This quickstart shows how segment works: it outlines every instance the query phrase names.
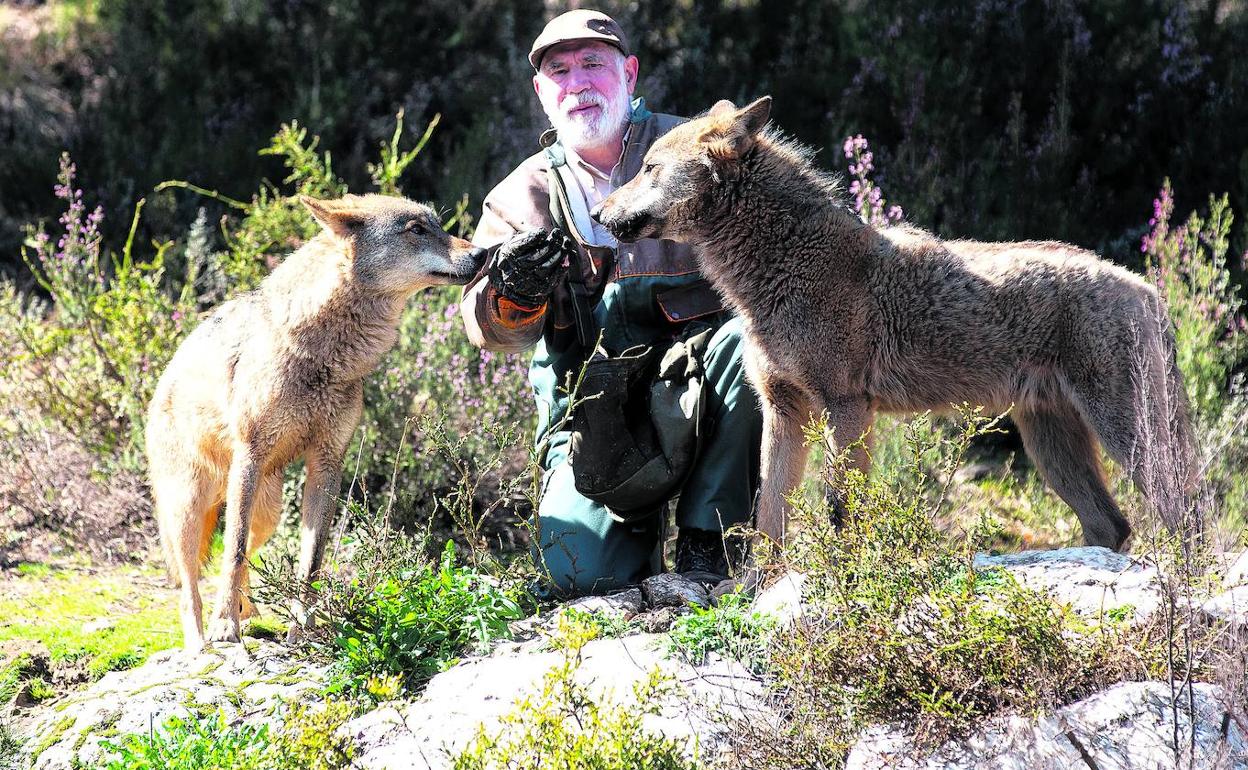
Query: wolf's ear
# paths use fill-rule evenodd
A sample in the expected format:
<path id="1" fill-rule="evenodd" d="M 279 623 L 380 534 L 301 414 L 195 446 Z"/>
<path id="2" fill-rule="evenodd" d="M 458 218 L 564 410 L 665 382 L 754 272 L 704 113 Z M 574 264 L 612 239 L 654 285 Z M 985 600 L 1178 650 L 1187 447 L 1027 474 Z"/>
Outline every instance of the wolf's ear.
<path id="1" fill-rule="evenodd" d="M 318 200 L 302 194 L 299 199 L 321 226 L 340 238 L 349 239 L 365 224 L 367 213 L 348 198 L 337 200 Z"/>
<path id="2" fill-rule="evenodd" d="M 764 96 L 737 112 L 736 119 L 750 136 L 757 135 L 766 124 L 770 116 L 772 101 L 771 96 Z"/>
<path id="3" fill-rule="evenodd" d="M 717 103 L 708 116 L 713 119 L 711 124 L 698 138 L 705 146 L 706 158 L 716 182 L 722 177 L 731 178 L 735 176 L 737 160 L 754 145 L 757 134 L 766 124 L 770 114 L 771 97 L 763 97 L 739 111 L 732 103 L 725 100 Z"/>

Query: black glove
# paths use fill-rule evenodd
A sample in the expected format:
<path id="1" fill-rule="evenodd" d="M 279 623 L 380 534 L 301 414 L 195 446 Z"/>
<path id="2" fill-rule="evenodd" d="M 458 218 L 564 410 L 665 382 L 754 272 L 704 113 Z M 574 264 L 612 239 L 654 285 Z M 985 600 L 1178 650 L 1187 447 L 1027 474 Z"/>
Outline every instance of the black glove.
<path id="1" fill-rule="evenodd" d="M 489 281 L 502 296 L 522 304 L 534 306 L 544 303 L 568 269 L 564 263 L 576 247 L 568 236 L 557 228 L 549 231 L 538 229 L 529 230 L 516 234 L 500 246 L 488 271 Z"/>

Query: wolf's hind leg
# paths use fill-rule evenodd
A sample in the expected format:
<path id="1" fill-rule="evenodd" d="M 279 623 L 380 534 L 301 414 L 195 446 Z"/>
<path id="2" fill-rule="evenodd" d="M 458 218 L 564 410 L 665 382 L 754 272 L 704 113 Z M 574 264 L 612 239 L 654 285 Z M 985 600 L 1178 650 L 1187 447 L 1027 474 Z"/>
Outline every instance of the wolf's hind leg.
<path id="1" fill-rule="evenodd" d="M 249 565 L 257 551 L 265 544 L 275 531 L 281 515 L 282 507 L 282 477 L 281 472 L 265 476 L 259 483 L 251 518 L 246 554 Z M 240 618 L 245 619 L 256 615 L 257 611 L 250 597 L 250 569 L 245 567 L 242 572 L 240 588 Z"/>
<path id="2" fill-rule="evenodd" d="M 1072 404 L 1063 398 L 1057 398 L 1016 410 L 1013 416 L 1021 434 L 1027 452 L 1053 491 L 1074 510 L 1080 521 L 1086 544 L 1120 550 L 1130 534 L 1130 527 L 1107 488 L 1094 437 L 1090 428 Z"/>
<path id="3" fill-rule="evenodd" d="M 202 603 L 198 585 L 203 558 L 204 544 L 209 541 L 216 522 L 215 507 L 220 493 L 218 480 L 201 471 L 195 471 L 192 466 L 191 472 L 174 475 L 161 475 L 153 468 L 153 494 L 168 571 L 180 586 L 180 615 L 184 647 L 189 650 L 199 650 L 203 641 L 202 618 Z"/>
<path id="4" fill-rule="evenodd" d="M 238 642 L 240 638 L 239 617 L 240 604 L 239 593 L 242 582 L 242 576 L 246 569 L 246 543 L 250 528 L 252 512 L 259 485 L 260 461 L 255 448 L 240 444 L 235 448 L 228 476 L 222 569 L 216 602 L 207 634 L 207 640 Z"/>

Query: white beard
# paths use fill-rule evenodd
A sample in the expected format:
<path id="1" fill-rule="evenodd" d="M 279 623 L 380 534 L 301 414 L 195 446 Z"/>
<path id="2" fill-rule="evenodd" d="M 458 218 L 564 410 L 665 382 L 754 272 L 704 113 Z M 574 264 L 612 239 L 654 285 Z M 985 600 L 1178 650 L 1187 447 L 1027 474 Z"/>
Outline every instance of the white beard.
<path id="1" fill-rule="evenodd" d="M 615 95 L 604 97 L 590 91 L 578 97 L 570 96 L 557 106 L 553 115 L 548 111 L 548 116 L 559 137 L 561 143 L 576 152 L 600 147 L 607 143 L 618 142 L 622 127 L 627 123 L 631 105 L 631 99 L 625 83 L 621 82 L 619 91 Z M 578 114 L 568 115 L 567 110 L 588 104 L 595 104 L 603 108 L 588 115 Z"/>

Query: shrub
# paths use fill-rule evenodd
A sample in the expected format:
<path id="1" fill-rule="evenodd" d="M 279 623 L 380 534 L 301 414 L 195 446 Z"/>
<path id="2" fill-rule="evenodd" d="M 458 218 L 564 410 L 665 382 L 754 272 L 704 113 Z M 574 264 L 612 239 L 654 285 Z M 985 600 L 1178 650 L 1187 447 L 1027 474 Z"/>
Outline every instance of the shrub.
<path id="1" fill-rule="evenodd" d="M 543 768 L 594 768 L 598 770 L 697 770 L 698 762 L 685 757 L 674 740 L 650 732 L 642 725 L 644 716 L 659 713 L 659 699 L 671 690 L 657 669 L 634 688 L 632 704 L 615 704 L 594 697 L 573 678 L 585 644 L 597 636 L 596 626 L 566 615 L 559 618 L 557 646 L 565 651 L 564 661 L 544 675 L 540 692 L 520 698 L 510 712 L 501 717 L 501 729 L 492 735 L 482 726 L 470 744 L 451 760 L 454 770 L 536 770 Z"/>
<path id="2" fill-rule="evenodd" d="M 1140 247 L 1151 273 L 1166 301 L 1175 332 L 1177 358 L 1192 409 L 1192 417 L 1201 448 L 1202 474 L 1207 482 L 1224 530 L 1238 540 L 1248 519 L 1248 481 L 1241 470 L 1248 461 L 1248 392 L 1242 375 L 1232 374 L 1248 355 L 1248 325 L 1242 301 L 1232 283 L 1226 256 L 1233 217 L 1226 196 L 1209 198 L 1208 213 L 1193 212 L 1183 224 L 1174 228 L 1171 223 L 1175 199 L 1168 179 L 1156 197 L 1149 231 L 1142 239 Z"/>
<path id="3" fill-rule="evenodd" d="M 920 740 L 936 741 L 964 731 L 984 716 L 1008 710 L 1030 713 L 1076 697 L 1129 674 L 1120 631 L 1115 625 L 1088 625 L 1044 595 L 1025 588 L 1001 571 L 976 572 L 972 556 L 995 536 L 993 522 L 986 515 L 973 530 L 950 537 L 938 530 L 937 519 L 948 499 L 950 480 L 972 439 L 1000 420 L 963 408 L 963 429 L 955 434 L 932 430 L 930 416 L 921 417 L 904 427 L 907 460 L 869 478 L 845 467 L 843 454 L 833 465 L 847 504 L 842 528 L 829 528 L 827 507 L 795 498 L 796 536 L 784 558 L 807 573 L 809 610 L 792 628 L 777 633 L 769 663 L 791 709 L 782 757 L 803 756 L 835 766 L 863 727 L 883 720 L 913 727 Z M 932 484 L 932 462 L 942 483 Z M 816 426 L 810 434 L 821 437 L 825 426 Z"/>

